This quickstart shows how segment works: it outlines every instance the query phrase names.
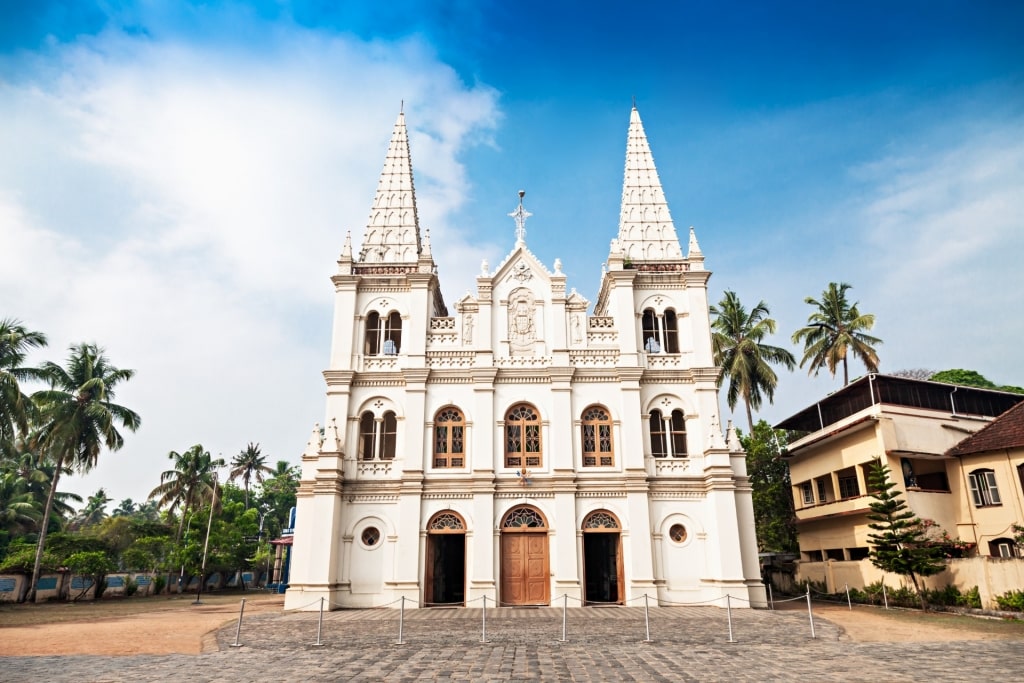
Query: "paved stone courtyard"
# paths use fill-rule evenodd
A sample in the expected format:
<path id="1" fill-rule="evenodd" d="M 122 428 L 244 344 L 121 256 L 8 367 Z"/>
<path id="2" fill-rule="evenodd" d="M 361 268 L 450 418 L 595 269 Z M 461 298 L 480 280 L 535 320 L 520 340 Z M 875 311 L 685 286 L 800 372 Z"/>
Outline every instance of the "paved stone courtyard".
<path id="1" fill-rule="evenodd" d="M 566 640 L 562 641 L 562 609 L 487 609 L 486 642 L 482 642 L 482 609 L 406 610 L 399 644 L 399 611 L 392 609 L 339 611 L 324 614 L 320 647 L 316 646 L 318 613 L 265 614 L 243 619 L 239 648 L 234 648 L 236 625 L 225 626 L 216 635 L 218 651 L 200 655 L 108 657 L 89 656 L 17 657 L 0 660 L 0 679 L 6 682 L 37 681 L 262 681 L 273 680 L 358 681 L 782 681 L 932 681 L 1017 679 L 1024 670 L 1024 642 L 1002 640 L 931 643 L 855 643 L 845 639 L 837 626 L 816 617 L 814 640 L 806 611 L 732 610 L 734 643 L 730 643 L 727 611 L 712 607 L 652 608 L 649 613 L 651 642 L 647 642 L 643 607 L 571 608 L 567 611 Z"/>

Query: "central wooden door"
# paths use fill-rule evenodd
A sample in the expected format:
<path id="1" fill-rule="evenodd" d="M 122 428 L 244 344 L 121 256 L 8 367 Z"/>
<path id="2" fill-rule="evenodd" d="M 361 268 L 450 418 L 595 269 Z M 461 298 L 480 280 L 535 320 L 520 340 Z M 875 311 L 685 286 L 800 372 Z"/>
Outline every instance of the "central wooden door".
<path id="1" fill-rule="evenodd" d="M 548 545 L 548 537 L 546 532 L 538 533 L 502 533 L 501 551 L 502 565 L 501 599 L 503 603 L 513 605 L 547 605 L 550 601 L 550 591 Z"/>

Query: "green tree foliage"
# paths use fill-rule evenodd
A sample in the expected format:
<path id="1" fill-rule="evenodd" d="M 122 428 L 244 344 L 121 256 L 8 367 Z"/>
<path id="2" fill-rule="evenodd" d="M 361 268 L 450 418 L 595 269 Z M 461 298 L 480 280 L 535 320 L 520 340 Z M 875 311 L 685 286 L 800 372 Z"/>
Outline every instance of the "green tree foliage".
<path id="1" fill-rule="evenodd" d="M 785 444 L 786 432 L 773 430 L 766 421 L 760 420 L 754 427 L 752 434 L 741 436 L 741 442 L 746 452 L 747 472 L 751 482 L 756 532 L 759 552 L 797 552 L 798 546 L 789 465 L 782 459 L 780 450 Z"/>
<path id="2" fill-rule="evenodd" d="M 173 462 L 173 469 L 163 472 L 160 478 L 161 483 L 149 493 L 149 499 L 157 499 L 158 506 L 167 507 L 170 513 L 180 509 L 179 525 L 175 540 L 181 540 L 187 513 L 199 504 L 203 498 L 210 498 L 214 489 L 216 470 L 226 464 L 222 458 L 213 459 L 209 451 L 205 450 L 201 444 L 196 444 L 182 453 L 172 451 L 167 455 Z"/>
<path id="3" fill-rule="evenodd" d="M 963 386 L 967 386 L 1011 392 L 1020 394 L 1024 394 L 1024 388 L 1010 385 L 997 385 L 976 371 L 963 369 L 950 369 L 935 373 L 930 377 L 931 381 L 939 382 Z"/>
<path id="4" fill-rule="evenodd" d="M 240 477 L 243 483 L 245 494 L 245 507 L 249 508 L 249 493 L 251 481 L 254 480 L 258 483 L 263 483 L 265 473 L 273 474 L 274 470 L 265 464 L 266 457 L 261 453 L 259 444 L 250 442 L 231 462 L 232 468 L 229 476 L 232 481 Z"/>
<path id="5" fill-rule="evenodd" d="M 107 518 L 106 506 L 112 499 L 106 494 L 105 489 L 100 487 L 93 495 L 89 496 L 84 507 L 79 512 L 73 521 L 75 528 L 83 528 L 96 525 Z"/>
<path id="6" fill-rule="evenodd" d="M 82 551 L 70 555 L 64 562 L 65 566 L 75 575 L 90 579 L 97 588 L 94 594 L 97 598 L 102 594 L 105 583 L 105 576 L 117 568 L 107 553 L 100 551 Z M 88 583 L 84 583 L 80 594 L 72 598 L 76 601 L 92 587 Z"/>
<path id="7" fill-rule="evenodd" d="M 868 526 L 877 533 L 868 534 L 871 550 L 869 556 L 875 566 L 885 571 L 909 577 L 919 598 L 922 609 L 927 609 L 927 603 L 920 578 L 937 574 L 945 568 L 938 547 L 928 542 L 924 525 L 907 506 L 895 484 L 889 477 L 890 469 L 877 459 L 871 469 L 869 480 L 873 502 L 869 504 L 871 511 L 867 516 L 871 521 Z"/>
<path id="8" fill-rule="evenodd" d="M 817 309 L 809 316 L 807 326 L 796 331 L 792 337 L 793 343 L 804 343 L 804 355 L 800 362 L 800 368 L 809 363 L 809 374 L 815 375 L 824 366 L 834 378 L 838 365 L 842 365 L 845 385 L 849 383 L 848 354 L 852 354 L 863 362 L 869 372 L 877 372 L 879 361 L 874 346 L 882 344 L 882 340 L 865 333 L 874 327 L 875 315 L 860 313 L 857 302 L 850 304 L 845 293 L 852 287 L 848 284 L 831 282 L 823 292 L 820 301 L 808 296 L 804 301 Z"/>
<path id="9" fill-rule="evenodd" d="M 741 398 L 746 408 L 750 432 L 754 431 L 752 411 L 761 408 L 763 396 L 772 404 L 778 377 L 770 365 L 779 364 L 791 370 L 795 367 L 795 358 L 788 350 L 762 343 L 765 338 L 776 331 L 776 321 L 769 317 L 770 310 L 762 300 L 748 313 L 734 292 L 726 290 L 720 304 L 710 307 L 714 361 L 721 369 L 718 379 L 719 388 L 728 377 L 727 403 L 732 411 Z"/>
<path id="10" fill-rule="evenodd" d="M 132 378 L 135 371 L 116 368 L 107 359 L 102 349 L 92 343 L 71 346 L 66 368 L 51 362 L 44 363 L 40 369 L 50 388 L 35 392 L 33 398 L 39 408 L 41 423 L 39 441 L 44 451 L 53 457 L 55 466 L 46 503 L 39 535 L 36 566 L 33 571 L 28 599 L 34 602 L 40 564 L 45 545 L 48 522 L 57 492 L 60 475 L 67 465 L 81 472 L 87 472 L 94 467 L 104 446 L 110 450 L 119 450 L 124 442 L 118 426 L 135 432 L 142 421 L 134 411 L 113 402 L 117 385 Z"/>
<path id="11" fill-rule="evenodd" d="M 17 320 L 8 318 L 0 320 L 0 451 L 5 451 L 12 444 L 18 432 L 25 433 L 28 429 L 29 418 L 34 414 L 34 404 L 24 392 L 21 383 L 27 380 L 40 379 L 43 372 L 36 368 L 25 367 L 24 363 L 30 349 L 44 347 L 48 341 L 43 333 L 29 330 Z"/>

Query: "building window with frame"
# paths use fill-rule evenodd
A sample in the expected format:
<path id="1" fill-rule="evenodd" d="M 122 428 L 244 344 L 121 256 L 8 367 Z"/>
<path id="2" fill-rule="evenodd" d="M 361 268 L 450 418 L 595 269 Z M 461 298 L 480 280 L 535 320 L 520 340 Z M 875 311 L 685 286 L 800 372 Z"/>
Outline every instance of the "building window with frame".
<path id="1" fill-rule="evenodd" d="M 813 506 L 815 501 L 814 498 L 814 494 L 812 486 L 810 482 L 803 482 L 800 486 L 801 495 L 802 501 L 804 506 Z"/>
<path id="2" fill-rule="evenodd" d="M 1001 500 L 995 478 L 994 471 L 989 469 L 979 469 L 969 473 L 969 483 L 972 497 L 975 507 L 985 507 L 1001 505 Z"/>
<path id="3" fill-rule="evenodd" d="M 402 323 L 401 316 L 397 311 L 393 311 L 383 317 L 379 312 L 374 311 L 368 314 L 366 321 L 366 331 L 364 349 L 364 354 L 368 356 L 387 355 L 397 355 L 401 347 Z"/>
<path id="4" fill-rule="evenodd" d="M 821 478 L 816 480 L 817 488 L 818 502 L 823 503 L 828 502 L 827 488 L 825 479 Z M 813 505 L 813 500 L 811 502 Z"/>
<path id="5" fill-rule="evenodd" d="M 391 411 L 385 412 L 381 418 L 377 418 L 372 411 L 365 411 L 359 418 L 359 443 L 358 456 L 360 460 L 389 460 L 394 459 L 396 451 L 397 431 L 397 415 Z"/>
<path id="6" fill-rule="evenodd" d="M 543 463 L 542 457 L 541 424 L 539 415 L 533 406 L 524 403 L 515 405 L 506 413 L 504 430 L 505 434 L 505 467 L 512 468 L 541 467 Z"/>
<path id="7" fill-rule="evenodd" d="M 852 476 L 840 476 L 838 479 L 840 494 L 840 498 L 842 499 L 858 497 L 860 495 L 857 477 L 854 475 Z"/>
<path id="8" fill-rule="evenodd" d="M 434 434 L 433 467 L 438 468 L 456 468 L 465 466 L 465 431 L 466 423 L 464 415 L 459 409 L 452 406 L 443 408 L 435 415 L 434 424 Z"/>
<path id="9" fill-rule="evenodd" d="M 669 457 L 683 458 L 687 456 L 685 417 L 682 411 L 678 409 L 673 410 L 667 417 L 659 410 L 655 409 L 651 413 L 649 422 L 650 426 L 651 450 L 652 456 L 656 458 Z"/>
<path id="10" fill-rule="evenodd" d="M 581 430 L 583 457 L 583 463 L 584 467 L 599 466 L 614 466 L 614 458 L 612 440 L 612 422 L 609 413 L 603 406 L 595 405 L 589 407 L 584 411 L 581 422 Z"/>

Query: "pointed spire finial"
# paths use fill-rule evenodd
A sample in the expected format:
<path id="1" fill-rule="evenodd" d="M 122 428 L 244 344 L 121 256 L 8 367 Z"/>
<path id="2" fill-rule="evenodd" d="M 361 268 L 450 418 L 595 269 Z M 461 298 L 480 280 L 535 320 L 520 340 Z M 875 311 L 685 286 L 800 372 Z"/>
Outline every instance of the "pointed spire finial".
<path id="1" fill-rule="evenodd" d="M 636 97 L 634 94 L 632 97 L 632 108 L 635 109 L 637 108 L 636 103 Z"/>
<path id="2" fill-rule="evenodd" d="M 521 246 L 525 244 L 526 228 L 525 230 L 526 219 L 533 214 L 524 210 L 523 203 L 523 199 L 525 195 L 525 190 L 520 190 L 518 194 L 519 196 L 519 205 L 517 209 L 508 215 L 514 218 L 516 225 L 516 245 Z"/>
<path id="3" fill-rule="evenodd" d="M 400 114 L 404 114 L 404 98 L 400 100 Z"/>

